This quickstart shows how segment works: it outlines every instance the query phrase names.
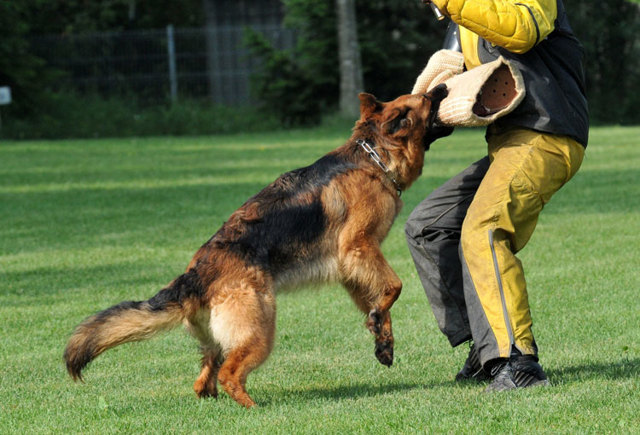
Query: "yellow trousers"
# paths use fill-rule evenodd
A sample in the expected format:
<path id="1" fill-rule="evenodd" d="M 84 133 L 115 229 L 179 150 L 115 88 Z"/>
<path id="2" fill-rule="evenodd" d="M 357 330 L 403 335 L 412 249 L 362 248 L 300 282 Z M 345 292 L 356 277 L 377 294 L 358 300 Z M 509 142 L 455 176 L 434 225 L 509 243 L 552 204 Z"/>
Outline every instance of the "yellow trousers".
<path id="1" fill-rule="evenodd" d="M 488 157 L 477 162 L 433 192 L 412 212 L 405 229 L 413 259 L 439 325 L 454 346 L 473 337 L 483 364 L 495 358 L 507 358 L 514 347 L 522 353 L 536 355 L 537 350 L 531 329 L 532 324 L 523 267 L 516 255 L 528 242 L 536 226 L 539 214 L 549 200 L 580 168 L 585 148 L 571 138 L 515 128 L 501 132 L 488 128 Z"/>
<path id="2" fill-rule="evenodd" d="M 524 275 L 522 264 L 515 254 L 527 244 L 536 226 L 539 214 L 552 195 L 571 179 L 580 167 L 585 148 L 570 138 L 541 134 L 527 130 L 517 129 L 498 134 L 488 134 L 488 152 L 491 163 L 470 205 L 463 223 L 461 237 L 461 252 L 474 288 L 465 289 L 465 293 L 474 291 L 482 307 L 483 314 L 496 339 L 498 355 L 485 353 L 483 360 L 509 356 L 513 344 L 522 354 L 536 354 L 531 328 L 532 324 Z"/>

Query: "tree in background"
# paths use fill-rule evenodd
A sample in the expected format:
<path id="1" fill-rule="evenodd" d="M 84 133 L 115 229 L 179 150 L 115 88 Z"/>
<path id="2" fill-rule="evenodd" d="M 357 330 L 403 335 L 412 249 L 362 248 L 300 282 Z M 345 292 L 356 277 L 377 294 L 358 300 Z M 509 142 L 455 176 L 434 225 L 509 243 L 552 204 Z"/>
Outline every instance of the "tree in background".
<path id="1" fill-rule="evenodd" d="M 47 79 L 54 73 L 31 50 L 28 39 L 36 35 L 50 34 L 65 35 L 101 31 L 152 28 L 164 28 L 168 23 L 180 27 L 198 27 L 204 24 L 203 0 L 106 0 L 98 2 L 87 0 L 16 0 L 0 2 L 0 85 L 11 85 L 14 103 L 2 111 L 24 118 L 48 105 Z M 340 85 L 336 0 L 283 0 L 286 10 L 285 25 L 297 30 L 299 37 L 295 49 L 281 52 L 271 49 L 256 34 L 248 39 L 254 43 L 254 54 L 265 59 L 263 72 L 254 79 L 256 94 L 270 111 L 279 108 L 284 125 L 318 122 L 321 113 L 333 112 L 338 108 Z M 587 92 L 593 121 L 598 123 L 640 124 L 640 76 L 637 72 L 640 68 L 640 8 L 637 3 L 623 0 L 564 0 L 572 24 L 586 51 Z M 435 20 L 429 9 L 418 0 L 351 0 L 355 2 L 358 41 L 364 81 L 363 89 L 385 101 L 410 91 L 414 80 L 432 53 L 440 47 L 447 24 Z"/>
<path id="2" fill-rule="evenodd" d="M 575 32 L 585 46 L 586 58 L 587 91 L 592 119 L 595 123 L 616 123 L 629 124 L 640 123 L 640 76 L 637 72 L 640 66 L 640 20 L 638 3 L 621 0 L 564 0 Z M 446 28 L 446 23 L 436 21 L 430 11 L 418 0 L 398 1 L 384 0 L 355 0 L 358 37 L 364 80 L 364 90 L 372 93 L 384 101 L 410 91 L 414 80 L 430 55 L 440 48 Z M 334 110 L 339 100 L 340 89 L 336 26 L 336 15 L 331 0 L 283 0 L 286 6 L 286 24 L 299 30 L 299 42 L 295 51 L 283 54 L 290 63 L 296 64 L 301 74 L 300 79 L 313 89 L 305 96 L 320 99 L 325 110 Z M 278 76 L 277 64 L 268 73 Z M 263 75 L 265 81 L 270 81 Z"/>
<path id="3" fill-rule="evenodd" d="M 355 0 L 336 0 L 338 46 L 339 56 L 340 82 L 339 105 L 340 111 L 342 115 L 350 117 L 357 118 L 359 113 L 359 101 L 357 97 L 359 93 L 363 91 L 363 81 L 361 60 L 358 39 Z"/>
<path id="4" fill-rule="evenodd" d="M 389 100 L 410 90 L 415 79 L 428 60 L 428 56 L 440 47 L 446 30 L 446 24 L 436 21 L 430 10 L 417 0 L 399 2 L 387 0 L 355 0 L 357 32 L 364 83 L 362 90 L 373 93 L 382 100 Z M 278 69 L 278 62 L 270 61 L 267 57 L 277 52 L 264 50 L 265 41 L 257 43 L 261 36 L 253 34 L 249 39 L 254 55 L 262 57 L 270 68 L 266 68 L 254 78 L 259 85 L 254 87 L 255 93 L 267 106 L 272 107 L 279 101 L 294 100 L 293 107 L 304 108 L 305 104 L 320 105 L 323 112 L 336 111 L 340 98 L 340 70 L 338 42 L 338 23 L 335 0 L 283 0 L 286 8 L 285 25 L 298 30 L 298 42 L 294 51 L 277 53 L 288 71 L 294 63 L 299 75 L 290 79 L 301 82 L 292 88 L 304 88 L 309 91 L 299 97 L 283 94 L 282 75 Z M 294 117 L 311 123 L 319 120 L 318 116 L 307 118 L 303 112 Z"/>
<path id="5" fill-rule="evenodd" d="M 285 25 L 297 30 L 298 36 L 296 46 L 293 50 L 276 50 L 263 35 L 247 28 L 246 44 L 254 56 L 262 60 L 262 67 L 259 73 L 252 75 L 252 91 L 261 102 L 264 110 L 275 111 L 284 125 L 311 125 L 320 122 L 322 114 L 335 107 L 338 100 L 338 64 L 335 9 L 333 0 L 310 1 L 306 0 L 282 0 L 286 8 Z"/>

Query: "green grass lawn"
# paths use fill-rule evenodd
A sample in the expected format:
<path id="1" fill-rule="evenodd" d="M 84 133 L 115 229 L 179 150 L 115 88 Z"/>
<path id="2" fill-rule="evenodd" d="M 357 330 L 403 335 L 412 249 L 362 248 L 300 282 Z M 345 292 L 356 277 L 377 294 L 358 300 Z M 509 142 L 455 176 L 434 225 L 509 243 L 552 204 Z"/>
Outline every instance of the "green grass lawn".
<path id="1" fill-rule="evenodd" d="M 269 360 L 249 377 L 248 389 L 260 407 L 246 411 L 224 394 L 217 400 L 197 400 L 191 389 L 200 367 L 196 341 L 178 329 L 147 342 L 124 345 L 97 358 L 85 372 L 86 384 L 73 384 L 62 363 L 62 351 L 73 327 L 87 316 L 120 301 L 147 299 L 182 271 L 193 254 L 246 199 L 283 172 L 310 163 L 348 138 L 349 128 L 324 128 L 303 131 L 214 137 L 20 142 L 0 142 L 0 433 L 206 432 L 259 433 L 533 432 L 562 433 L 639 433 L 640 423 L 640 128 L 594 128 L 582 170 L 546 207 L 532 240 L 521 254 L 526 269 L 535 330 L 542 363 L 554 387 L 497 394 L 483 394 L 483 385 L 454 383 L 452 379 L 466 357 L 467 347 L 451 349 L 437 328 L 404 242 L 403 224 L 412 208 L 430 191 L 486 152 L 481 130 L 461 130 L 432 146 L 422 177 L 403 197 L 406 205 L 382 248 L 404 283 L 404 291 L 393 309 L 396 359 L 390 370 L 375 360 L 373 339 L 363 326 L 364 319 L 338 284 L 279 294 L 277 343 Z"/>

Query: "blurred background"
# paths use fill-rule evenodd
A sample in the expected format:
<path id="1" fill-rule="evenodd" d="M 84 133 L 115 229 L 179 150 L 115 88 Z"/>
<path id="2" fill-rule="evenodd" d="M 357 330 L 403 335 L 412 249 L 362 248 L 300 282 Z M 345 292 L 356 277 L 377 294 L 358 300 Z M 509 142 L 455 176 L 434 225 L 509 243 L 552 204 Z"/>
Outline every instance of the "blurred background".
<path id="1" fill-rule="evenodd" d="M 339 116 L 353 121 L 357 115 L 357 92 L 364 90 L 386 101 L 409 91 L 430 55 L 440 47 L 446 28 L 419 0 L 78 0 L 0 0 L 0 137 L 13 139 L 200 134 L 269 130 L 317 124 Z M 588 94 L 593 124 L 640 124 L 640 3 L 626 0 L 564 0 L 573 28 L 585 47 Z"/>

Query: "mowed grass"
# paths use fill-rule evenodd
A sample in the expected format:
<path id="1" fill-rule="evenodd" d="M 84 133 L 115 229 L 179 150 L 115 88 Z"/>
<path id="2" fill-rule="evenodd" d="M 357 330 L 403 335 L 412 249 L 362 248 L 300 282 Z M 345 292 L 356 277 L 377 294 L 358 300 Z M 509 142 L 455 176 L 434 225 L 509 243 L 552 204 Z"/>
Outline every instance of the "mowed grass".
<path id="1" fill-rule="evenodd" d="M 238 206 L 281 173 L 310 163 L 348 138 L 349 126 L 265 134 L 186 138 L 6 142 L 0 144 L 0 415 L 0 433 L 109 433 L 113 432 L 230 433 L 406 433 L 418 432 L 640 433 L 640 128 L 594 128 L 581 172 L 547 204 L 532 240 L 520 255 L 526 269 L 536 336 L 542 361 L 553 387 L 487 395 L 482 384 L 456 384 L 452 379 L 466 357 L 467 346 L 452 349 L 438 330 L 412 264 L 404 239 L 403 225 L 411 209 L 433 189 L 486 152 L 481 130 L 461 130 L 432 146 L 421 178 L 403 197 L 405 206 L 382 249 L 404 283 L 403 293 L 392 310 L 396 340 L 396 360 L 390 369 L 377 363 L 372 338 L 363 326 L 364 318 L 338 284 L 305 289 L 278 295 L 277 341 L 270 359 L 249 377 L 248 389 L 260 407 L 245 411 L 223 393 L 218 400 L 197 400 L 191 388 L 199 369 L 198 343 L 179 328 L 146 342 L 123 345 L 100 356 L 85 371 L 86 383 L 73 383 L 63 367 L 62 352 L 72 329 L 86 316 L 124 300 L 146 300 L 182 271 L 193 254 Z"/>

